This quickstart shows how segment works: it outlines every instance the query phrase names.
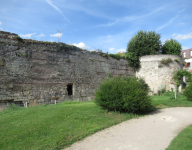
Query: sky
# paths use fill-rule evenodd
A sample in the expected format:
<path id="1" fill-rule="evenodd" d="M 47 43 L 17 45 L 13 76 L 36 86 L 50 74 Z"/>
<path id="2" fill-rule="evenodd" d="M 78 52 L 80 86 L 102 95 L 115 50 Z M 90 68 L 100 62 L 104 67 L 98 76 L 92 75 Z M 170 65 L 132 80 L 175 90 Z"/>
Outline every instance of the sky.
<path id="1" fill-rule="evenodd" d="M 162 43 L 172 38 L 177 40 L 182 46 L 182 50 L 192 48 L 192 0 L 0 0 L 0 30 L 18 34 L 21 37 L 25 39 L 32 39 L 41 41 L 60 42 L 77 46 L 78 47 L 89 50 L 95 50 L 100 49 L 104 52 L 115 54 L 119 52 L 125 52 L 129 41 L 139 30 L 148 31 L 156 31 L 156 33 L 161 34 L 161 39 Z"/>

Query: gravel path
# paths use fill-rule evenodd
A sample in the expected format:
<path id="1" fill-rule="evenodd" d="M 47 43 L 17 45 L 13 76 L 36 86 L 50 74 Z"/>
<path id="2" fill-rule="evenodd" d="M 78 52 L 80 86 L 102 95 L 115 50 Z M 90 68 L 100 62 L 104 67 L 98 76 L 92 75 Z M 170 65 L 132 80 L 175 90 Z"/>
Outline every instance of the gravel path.
<path id="1" fill-rule="evenodd" d="M 64 150 L 165 150 L 168 146 L 174 137 L 176 137 L 178 133 L 188 126 L 192 124 L 192 107 L 177 107 L 173 108 L 160 109 L 146 116 L 138 119 L 132 119 L 119 124 L 109 128 L 96 133 L 88 137 L 81 141 L 75 143 L 70 147 L 69 147 Z"/>

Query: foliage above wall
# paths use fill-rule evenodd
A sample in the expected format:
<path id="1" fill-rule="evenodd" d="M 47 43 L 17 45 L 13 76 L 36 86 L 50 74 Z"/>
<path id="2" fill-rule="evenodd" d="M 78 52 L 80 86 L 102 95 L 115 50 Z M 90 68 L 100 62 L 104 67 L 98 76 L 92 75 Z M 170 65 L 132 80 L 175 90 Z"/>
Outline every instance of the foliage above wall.
<path id="1" fill-rule="evenodd" d="M 160 42 L 161 35 L 156 33 L 155 31 L 147 31 L 149 32 L 144 31 L 140 30 L 142 31 L 138 31 L 138 33 L 132 37 L 132 38 L 129 42 L 127 46 L 127 56 L 129 60 L 129 64 L 133 67 L 135 68 L 139 68 L 140 64 L 139 57 L 141 56 L 148 55 L 159 54 L 159 50 L 161 49 L 161 40 Z"/>
<path id="2" fill-rule="evenodd" d="M 24 42 L 24 40 L 19 36 L 15 36 L 14 38 L 19 42 Z"/>
<path id="3" fill-rule="evenodd" d="M 181 54 L 181 50 L 182 48 L 181 44 L 177 41 L 171 38 L 170 40 L 166 40 L 164 45 L 162 47 L 162 54 L 166 54 L 179 55 Z"/>
<path id="4" fill-rule="evenodd" d="M 126 58 L 125 54 L 124 56 L 118 53 L 116 54 L 110 54 L 104 53 L 100 53 L 100 57 L 101 56 L 108 59 L 110 57 L 111 57 L 118 60 L 122 59 L 126 59 Z"/>
<path id="5" fill-rule="evenodd" d="M 82 51 L 82 49 L 73 45 L 69 45 L 64 43 L 59 43 L 53 42 L 53 44 L 57 47 L 57 51 L 61 52 L 64 51 L 72 51 L 70 50 L 78 51 Z"/>

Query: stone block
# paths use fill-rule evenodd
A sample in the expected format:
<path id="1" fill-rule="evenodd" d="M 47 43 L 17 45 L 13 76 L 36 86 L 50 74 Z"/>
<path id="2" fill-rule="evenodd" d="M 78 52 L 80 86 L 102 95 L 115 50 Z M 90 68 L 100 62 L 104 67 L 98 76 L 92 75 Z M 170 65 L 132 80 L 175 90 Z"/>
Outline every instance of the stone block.
<path id="1" fill-rule="evenodd" d="M 13 87 L 13 83 L 9 83 L 11 84 L 8 84 L 8 87 L 12 89 Z"/>
<path id="2" fill-rule="evenodd" d="M 44 103 L 44 99 L 41 99 L 37 101 L 40 103 Z"/>
<path id="3" fill-rule="evenodd" d="M 60 101 L 64 101 L 65 100 L 65 96 L 63 96 L 58 99 Z"/>
<path id="4" fill-rule="evenodd" d="M 89 98 L 87 97 L 82 97 L 83 101 L 89 101 Z"/>
<path id="5" fill-rule="evenodd" d="M 82 90 L 81 92 L 81 96 L 84 97 L 88 96 L 87 95 L 86 91 Z"/>
<path id="6" fill-rule="evenodd" d="M 32 85 L 26 84 L 27 85 L 23 85 L 23 90 L 26 91 L 31 90 L 32 89 Z"/>
<path id="7" fill-rule="evenodd" d="M 57 93 L 56 92 L 55 97 L 61 97 L 64 96 L 60 93 Z"/>
<path id="8" fill-rule="evenodd" d="M 77 97 L 79 98 L 75 98 L 74 101 L 79 101 L 79 102 L 84 100 L 81 98 L 83 97 Z"/>

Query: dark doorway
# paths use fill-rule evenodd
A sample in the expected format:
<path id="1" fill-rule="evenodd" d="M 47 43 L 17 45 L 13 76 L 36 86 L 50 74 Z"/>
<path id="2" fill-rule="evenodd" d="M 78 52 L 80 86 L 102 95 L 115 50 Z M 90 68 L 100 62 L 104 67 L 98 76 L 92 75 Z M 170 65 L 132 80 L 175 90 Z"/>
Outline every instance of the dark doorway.
<path id="1" fill-rule="evenodd" d="M 73 95 L 73 89 L 72 91 L 73 87 L 73 84 L 68 84 L 67 87 L 67 91 L 69 96 L 72 95 Z"/>

